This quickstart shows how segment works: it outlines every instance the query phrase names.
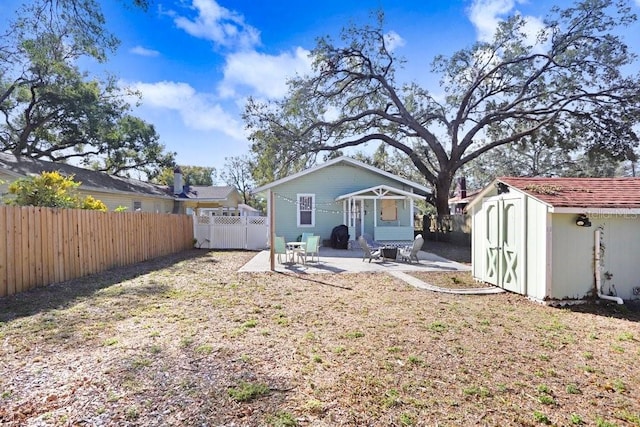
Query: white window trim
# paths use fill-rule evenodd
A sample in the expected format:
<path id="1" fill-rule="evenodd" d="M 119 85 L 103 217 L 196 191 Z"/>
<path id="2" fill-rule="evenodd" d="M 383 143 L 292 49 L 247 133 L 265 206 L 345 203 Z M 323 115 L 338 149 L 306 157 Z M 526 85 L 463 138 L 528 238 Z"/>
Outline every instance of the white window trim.
<path id="1" fill-rule="evenodd" d="M 296 206 L 297 226 L 301 228 L 308 228 L 315 227 L 315 194 L 309 193 L 300 193 L 296 195 Z M 300 213 L 300 197 L 311 197 L 312 201 L 311 214 L 311 224 L 301 224 Z"/>

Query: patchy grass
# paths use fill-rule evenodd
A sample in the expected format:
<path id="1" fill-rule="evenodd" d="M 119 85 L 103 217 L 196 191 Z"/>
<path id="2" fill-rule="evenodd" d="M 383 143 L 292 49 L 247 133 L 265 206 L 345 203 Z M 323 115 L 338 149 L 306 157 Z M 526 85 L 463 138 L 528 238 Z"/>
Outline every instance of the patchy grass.
<path id="1" fill-rule="evenodd" d="M 421 280 L 429 284 L 443 288 L 456 289 L 485 288 L 489 286 L 488 284 L 475 281 L 469 271 L 453 271 L 431 272 L 421 272 L 408 272 L 406 273 Z"/>
<path id="2" fill-rule="evenodd" d="M 240 274 L 235 271 L 254 255 L 247 252 L 195 251 L 33 291 L 0 301 L 0 424 L 9 426 L 38 425 L 155 425 L 186 426 L 211 425 L 265 426 L 358 425 L 522 426 L 553 425 L 640 426 L 640 372 L 636 367 L 640 351 L 640 315 L 606 304 L 566 309 L 548 308 L 511 293 L 487 296 L 449 295 L 417 290 L 394 278 L 375 274 L 298 276 L 278 273 Z M 465 278 L 446 272 L 423 277 L 428 283 L 463 287 Z"/>

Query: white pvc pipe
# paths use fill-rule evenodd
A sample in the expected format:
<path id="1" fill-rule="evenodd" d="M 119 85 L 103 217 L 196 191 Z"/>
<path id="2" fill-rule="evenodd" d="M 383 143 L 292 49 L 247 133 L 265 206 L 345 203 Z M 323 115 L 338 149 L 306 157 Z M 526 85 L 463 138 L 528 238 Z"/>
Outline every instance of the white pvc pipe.
<path id="1" fill-rule="evenodd" d="M 595 231 L 594 261 L 594 270 L 597 295 L 600 299 L 615 301 L 620 305 L 624 304 L 622 298 L 606 295 L 601 292 L 600 250 L 601 231 L 599 227 Z"/>

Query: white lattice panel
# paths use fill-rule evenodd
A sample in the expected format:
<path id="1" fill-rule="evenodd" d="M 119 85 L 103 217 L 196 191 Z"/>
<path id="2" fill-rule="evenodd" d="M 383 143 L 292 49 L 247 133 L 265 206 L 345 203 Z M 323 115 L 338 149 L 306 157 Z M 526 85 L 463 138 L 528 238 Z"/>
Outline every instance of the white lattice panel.
<path id="1" fill-rule="evenodd" d="M 197 219 L 196 223 L 199 224 L 210 224 L 210 217 L 208 216 L 198 216 Z"/>
<path id="2" fill-rule="evenodd" d="M 265 217 L 230 217 L 222 216 L 220 217 L 198 217 L 198 220 L 194 226 L 194 236 L 197 240 L 196 247 L 222 249 L 247 249 L 254 250 L 266 248 L 268 243 L 268 219 Z M 200 218 L 206 218 L 206 222 L 200 222 Z"/>
<path id="3" fill-rule="evenodd" d="M 262 217 L 255 216 L 251 217 L 246 217 L 248 222 L 248 225 L 252 225 L 267 226 L 268 224 L 268 218 L 266 217 Z"/>
<path id="4" fill-rule="evenodd" d="M 215 225 L 221 226 L 228 225 L 242 225 L 246 224 L 245 217 L 233 216 L 215 216 L 217 217 L 212 217 L 214 226 Z"/>

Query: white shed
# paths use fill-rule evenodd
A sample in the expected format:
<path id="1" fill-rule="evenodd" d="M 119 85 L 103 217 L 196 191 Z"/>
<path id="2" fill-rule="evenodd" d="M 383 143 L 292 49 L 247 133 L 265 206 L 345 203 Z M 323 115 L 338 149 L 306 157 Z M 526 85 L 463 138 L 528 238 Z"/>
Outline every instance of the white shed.
<path id="1" fill-rule="evenodd" d="M 466 209 L 472 216 L 472 270 L 474 278 L 529 297 L 536 300 L 554 303 L 573 301 L 597 296 L 618 302 L 640 298 L 640 178 L 521 178 L 507 177 L 497 179 L 475 197 Z"/>

